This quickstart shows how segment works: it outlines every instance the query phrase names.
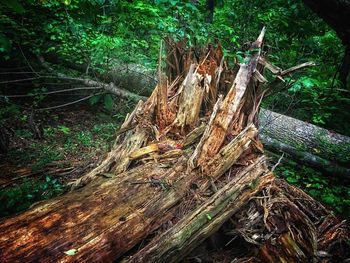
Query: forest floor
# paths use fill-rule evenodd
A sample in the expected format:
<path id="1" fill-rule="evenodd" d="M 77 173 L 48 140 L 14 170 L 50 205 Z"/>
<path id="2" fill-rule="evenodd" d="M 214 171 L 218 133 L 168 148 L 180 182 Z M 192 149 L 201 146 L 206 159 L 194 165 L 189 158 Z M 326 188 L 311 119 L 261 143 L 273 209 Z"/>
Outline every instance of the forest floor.
<path id="1" fill-rule="evenodd" d="M 10 146 L 7 155 L 0 156 L 0 217 L 9 216 L 29 208 L 34 203 L 62 194 L 68 190 L 67 183 L 78 178 L 88 171 L 95 167 L 109 150 L 115 139 L 115 134 L 125 117 L 124 111 L 117 111 L 117 114 L 103 110 L 97 106 L 91 106 L 87 104 L 73 106 L 42 113 L 36 116 L 36 123 L 41 123 L 44 134 L 44 139 L 34 139 L 28 124 L 28 115 L 25 111 L 16 118 L 8 120 L 7 125 L 13 129 L 10 139 Z M 301 188 L 315 198 L 322 202 L 336 213 L 349 221 L 350 217 L 350 188 L 338 180 L 329 178 L 310 168 L 289 162 L 288 164 L 280 164 L 275 171 L 276 175 Z M 271 160 L 272 166 L 277 160 Z"/>
<path id="2" fill-rule="evenodd" d="M 59 109 L 46 113 L 42 113 L 36 116 L 36 123 L 41 123 L 44 134 L 44 139 L 34 139 L 28 124 L 28 116 L 24 111 L 20 118 L 12 119 L 7 123 L 7 127 L 12 127 L 12 133 L 8 153 L 0 157 L 0 217 L 10 215 L 28 208 L 33 203 L 50 198 L 63 193 L 67 190 L 67 183 L 79 177 L 96 166 L 110 148 L 115 138 L 114 134 L 125 116 L 119 114 L 115 115 L 92 106 L 85 106 L 77 105 L 67 108 Z"/>

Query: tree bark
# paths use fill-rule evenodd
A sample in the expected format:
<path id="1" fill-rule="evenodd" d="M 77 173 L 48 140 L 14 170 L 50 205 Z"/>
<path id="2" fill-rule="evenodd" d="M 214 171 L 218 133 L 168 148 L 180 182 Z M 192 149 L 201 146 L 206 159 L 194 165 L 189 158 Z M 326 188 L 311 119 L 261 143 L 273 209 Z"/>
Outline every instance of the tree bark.
<path id="1" fill-rule="evenodd" d="M 339 165 L 339 166 L 350 167 L 350 138 L 346 136 L 332 132 L 328 130 L 300 120 L 268 110 L 262 109 L 259 115 L 259 122 L 260 120 L 259 128 L 260 134 L 264 136 L 289 146 L 300 152 L 306 152 Z"/>
<path id="2" fill-rule="evenodd" d="M 217 154 L 211 155 L 211 161 L 205 164 L 205 168 L 195 169 L 188 166 L 188 160 L 193 150 L 186 135 L 192 135 L 198 123 L 200 106 L 205 98 L 202 79 L 206 76 L 190 70 L 185 79 L 184 84 L 179 86 L 180 95 L 169 99 L 176 99 L 180 104 L 175 119 L 167 113 L 169 107 L 159 107 L 158 103 L 166 104 L 168 88 L 166 84 L 158 85 L 153 93 L 145 103 L 140 102 L 132 113 L 126 119 L 122 129 L 133 124 L 137 127 L 119 135 L 112 150 L 101 164 L 76 183 L 75 187 L 85 187 L 35 207 L 25 213 L 1 222 L 0 253 L 4 262 L 22 261 L 33 262 L 39 259 L 43 262 L 92 261 L 112 262 L 130 249 L 145 237 L 173 217 L 174 210 L 188 192 L 193 183 L 199 184 L 199 190 L 204 191 L 234 164 L 241 155 L 248 150 L 257 134 L 257 130 L 253 124 L 246 125 L 235 132 L 240 132 L 237 138 L 217 149 Z M 243 72 L 251 72 L 255 59 L 250 59 L 242 67 L 242 75 L 232 87 L 232 90 L 249 82 L 251 74 Z M 193 101 L 198 107 L 185 107 L 186 110 L 180 110 L 187 101 Z M 219 111 L 212 111 L 210 119 L 214 119 Z M 127 171 L 132 161 L 135 168 Z M 114 177 L 109 179 L 102 179 L 97 176 Z M 229 96 L 229 100 L 235 100 L 235 96 Z M 225 108 L 221 107 L 222 112 L 229 112 Z M 181 149 L 186 142 L 189 147 Z M 217 81 L 214 75 L 211 81 Z M 220 114 L 224 119 L 226 114 Z M 66 255 L 73 252 L 75 255 Z"/>
<path id="3" fill-rule="evenodd" d="M 195 248 L 207 238 L 218 230 L 222 224 L 228 220 L 239 208 L 244 206 L 250 199 L 262 190 L 262 188 L 270 184 L 274 178 L 272 174 L 262 175 L 267 171 L 262 158 L 255 162 L 240 173 L 235 178 L 216 193 L 196 210 L 189 214 L 176 225 L 153 240 L 145 247 L 134 255 L 124 260 L 123 263 L 150 262 L 180 262 L 189 252 Z M 255 180 L 259 183 L 253 187 L 249 187 L 249 183 Z"/>
<path id="4" fill-rule="evenodd" d="M 348 45 L 350 42 L 350 23 L 349 19 L 350 13 L 350 2 L 342 0 L 303 0 L 304 3 L 319 16 L 336 31 L 339 37 L 343 42 L 344 45 Z"/>
<path id="5" fill-rule="evenodd" d="M 350 180 L 350 169 L 338 165 L 338 164 L 330 162 L 330 161 L 317 156 L 312 154 L 308 152 L 301 151 L 296 148 L 292 146 L 270 138 L 270 137 L 263 135 L 259 135 L 265 147 L 269 150 L 275 152 L 273 153 L 280 152 L 287 153 L 290 157 L 299 163 L 303 164 L 318 170 L 322 171 L 331 176 L 338 175 L 342 176 L 342 180 Z"/>

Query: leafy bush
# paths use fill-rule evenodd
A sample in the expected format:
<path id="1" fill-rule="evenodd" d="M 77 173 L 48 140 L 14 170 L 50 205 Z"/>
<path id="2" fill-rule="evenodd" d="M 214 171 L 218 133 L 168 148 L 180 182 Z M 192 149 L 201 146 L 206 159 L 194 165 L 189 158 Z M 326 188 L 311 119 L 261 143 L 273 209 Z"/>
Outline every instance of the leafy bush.
<path id="1" fill-rule="evenodd" d="M 335 178 L 331 179 L 312 169 L 308 167 L 296 165 L 289 164 L 285 164 L 277 167 L 275 171 L 276 175 L 280 177 L 285 179 L 286 181 L 299 187 L 316 199 L 321 201 L 328 207 L 333 210 L 337 214 L 339 214 L 348 219 L 350 219 L 350 187 L 341 183 L 340 181 Z"/>
<path id="2" fill-rule="evenodd" d="M 17 186 L 13 186 L 5 189 L 0 192 L 0 217 L 11 215 L 11 214 L 20 212 L 30 207 L 34 203 L 39 201 L 48 199 L 63 193 L 64 187 L 60 184 L 58 180 L 48 176 L 46 176 L 44 180 L 25 181 L 21 184 Z"/>

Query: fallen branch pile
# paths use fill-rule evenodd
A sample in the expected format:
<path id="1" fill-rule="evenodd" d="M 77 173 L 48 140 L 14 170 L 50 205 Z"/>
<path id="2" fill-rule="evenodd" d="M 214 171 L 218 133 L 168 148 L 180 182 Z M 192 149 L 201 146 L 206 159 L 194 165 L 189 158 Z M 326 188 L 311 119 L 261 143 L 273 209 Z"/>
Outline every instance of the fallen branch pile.
<path id="1" fill-rule="evenodd" d="M 238 71 L 230 70 L 224 60 L 221 48 L 210 47 L 197 62 L 190 52 L 185 52 L 179 44 L 167 45 L 167 79 L 159 69 L 159 83 L 146 102 L 139 102 L 134 111 L 128 115 L 117 137 L 114 147 L 101 164 L 72 185 L 75 190 L 63 196 L 37 205 L 28 211 L 0 223 L 0 253 L 2 262 L 72 262 L 111 262 L 118 260 L 125 262 L 177 262 L 187 257 L 192 250 L 219 231 L 225 232 L 219 239 L 224 240 L 231 259 L 237 262 L 304 262 L 321 260 L 326 261 L 345 259 L 345 244 L 349 237 L 345 224 L 332 215 L 324 207 L 301 191 L 275 178 L 267 168 L 257 130 L 259 105 L 266 90 L 261 83 L 266 81 L 262 74 L 264 66 L 280 78 L 284 76 L 264 59 L 261 50 L 265 29 L 252 45 Z"/>

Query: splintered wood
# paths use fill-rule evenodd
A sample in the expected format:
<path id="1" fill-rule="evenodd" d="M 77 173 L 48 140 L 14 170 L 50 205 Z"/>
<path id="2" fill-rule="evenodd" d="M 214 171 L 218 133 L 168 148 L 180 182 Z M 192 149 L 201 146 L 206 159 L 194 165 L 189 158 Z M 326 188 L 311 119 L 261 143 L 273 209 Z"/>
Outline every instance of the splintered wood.
<path id="1" fill-rule="evenodd" d="M 167 40 L 165 48 L 167 52 L 165 77 L 159 65 L 158 84 L 149 98 L 144 102 L 140 101 L 133 112 L 128 114 L 117 136 L 114 147 L 100 165 L 72 184 L 73 191 L 55 199 L 39 204 L 19 215 L 3 220 L 0 225 L 0 262 L 114 262 L 118 260 L 126 262 L 178 262 L 185 259 L 191 251 L 224 226 L 229 229 L 230 240 L 240 240 L 239 244 L 229 241 L 235 246 L 230 247 L 231 260 L 238 262 L 301 262 L 322 260 L 326 262 L 342 258 L 343 245 L 349 237 L 345 225 L 317 202 L 301 191 L 275 179 L 266 166 L 262 145 L 259 140 L 257 115 L 262 97 L 269 88 L 263 73 L 264 66 L 280 79 L 287 73 L 265 60 L 262 50 L 265 29 L 263 29 L 237 70 L 229 68 L 220 46 L 216 48 L 210 46 L 202 52 L 184 49 L 184 45 Z M 239 246 L 251 249 L 235 253 L 235 249 Z M 74 251 L 72 256 L 67 251 Z"/>

